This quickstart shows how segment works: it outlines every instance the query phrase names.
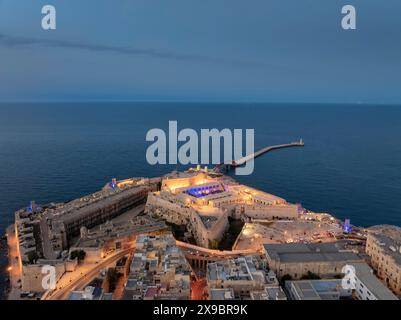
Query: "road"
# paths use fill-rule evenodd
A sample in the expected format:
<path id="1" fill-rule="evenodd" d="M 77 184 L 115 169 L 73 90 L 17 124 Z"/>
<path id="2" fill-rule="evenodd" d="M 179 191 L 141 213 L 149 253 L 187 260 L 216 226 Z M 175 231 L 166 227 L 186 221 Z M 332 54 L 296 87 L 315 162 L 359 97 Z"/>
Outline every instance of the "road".
<path id="1" fill-rule="evenodd" d="M 14 227 L 14 225 L 7 227 L 7 237 L 9 257 L 8 258 L 9 262 L 9 266 L 7 270 L 9 272 L 10 280 L 11 290 L 8 296 L 8 300 L 16 300 L 20 299 L 21 288 L 21 276 L 22 278 L 21 272 L 19 256 L 18 251 L 18 245 Z"/>
<path id="2" fill-rule="evenodd" d="M 113 293 L 113 300 L 122 300 L 122 299 L 124 295 L 125 283 L 127 282 L 129 274 L 123 274 L 120 278 Z M 132 250 L 127 260 L 125 265 L 128 266 L 126 265 L 130 266 L 134 256 L 136 250 Z"/>
<path id="3" fill-rule="evenodd" d="M 129 248 L 116 253 L 105 260 L 98 264 L 87 272 L 81 277 L 73 281 L 65 286 L 63 286 L 50 294 L 44 296 L 44 299 L 53 300 L 67 300 L 72 291 L 81 289 L 91 281 L 99 274 L 101 270 L 105 268 L 109 265 L 116 262 L 124 256 L 130 253 L 134 248 Z"/>
<path id="4" fill-rule="evenodd" d="M 191 300 L 205 300 L 205 295 L 207 291 L 207 284 L 206 279 L 201 279 L 199 280 L 193 280 L 191 283 Z"/>

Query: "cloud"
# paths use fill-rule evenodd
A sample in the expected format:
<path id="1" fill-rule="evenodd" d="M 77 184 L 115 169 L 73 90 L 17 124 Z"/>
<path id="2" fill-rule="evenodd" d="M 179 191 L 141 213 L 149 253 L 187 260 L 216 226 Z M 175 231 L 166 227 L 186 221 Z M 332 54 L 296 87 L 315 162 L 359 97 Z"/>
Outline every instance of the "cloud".
<path id="1" fill-rule="evenodd" d="M 0 33 L 0 45 L 8 47 L 29 47 L 36 46 L 54 48 L 83 50 L 96 52 L 111 53 L 133 56 L 144 56 L 159 59 L 204 63 L 208 63 L 238 67 L 267 68 L 274 68 L 274 66 L 263 62 L 253 61 L 247 61 L 224 58 L 206 56 L 191 54 L 184 54 L 147 48 L 139 48 L 128 46 L 115 46 L 99 44 L 95 44 L 73 41 L 33 38 L 6 35 Z"/>

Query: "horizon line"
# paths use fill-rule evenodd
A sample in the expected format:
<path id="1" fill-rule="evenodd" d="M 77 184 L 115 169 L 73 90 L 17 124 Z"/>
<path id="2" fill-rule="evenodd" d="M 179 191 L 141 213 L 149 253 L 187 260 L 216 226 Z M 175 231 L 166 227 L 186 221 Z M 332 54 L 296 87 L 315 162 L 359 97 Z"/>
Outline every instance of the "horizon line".
<path id="1" fill-rule="evenodd" d="M 4 104 L 8 103 L 13 104 L 26 104 L 30 103 L 34 104 L 41 103 L 51 104 L 66 103 L 76 104 L 81 103 L 167 103 L 190 103 L 194 104 L 199 103 L 206 103 L 225 104 L 229 103 L 236 104 L 292 104 L 335 105 L 359 105 L 363 106 L 376 105 L 401 106 L 401 102 L 390 102 L 358 101 L 283 101 L 261 100 L 251 100 L 246 99 L 242 100 L 208 99 L 93 99 L 91 98 L 87 99 L 27 99 L 19 100 L 15 99 L 5 100 L 0 100 L 0 104 Z"/>

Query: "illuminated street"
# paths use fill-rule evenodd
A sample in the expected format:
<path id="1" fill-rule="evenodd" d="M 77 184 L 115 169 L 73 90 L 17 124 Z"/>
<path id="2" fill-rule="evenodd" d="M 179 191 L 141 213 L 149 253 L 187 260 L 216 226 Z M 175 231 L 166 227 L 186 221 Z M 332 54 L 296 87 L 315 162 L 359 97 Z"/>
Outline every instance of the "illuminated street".
<path id="1" fill-rule="evenodd" d="M 6 268 L 10 276 L 10 282 L 11 288 L 8 299 L 16 300 L 20 299 L 21 289 L 21 271 L 20 267 L 17 240 L 15 235 L 15 231 L 12 225 L 7 230 L 7 240 L 9 252 L 9 266 Z"/>
<path id="2" fill-rule="evenodd" d="M 75 290 L 81 290 L 87 284 L 91 281 L 99 274 L 102 269 L 106 268 L 111 265 L 117 261 L 125 255 L 130 253 L 134 249 L 127 249 L 118 252 L 108 257 L 103 261 L 98 264 L 94 265 L 83 266 L 78 270 L 72 274 L 70 274 L 66 277 L 61 278 L 57 285 L 57 289 L 50 293 L 45 299 L 54 300 L 60 300 L 67 299 L 70 293 Z"/>
<path id="3" fill-rule="evenodd" d="M 207 284 L 206 279 L 202 278 L 204 279 L 194 280 L 191 283 L 191 291 L 192 289 L 191 296 L 191 300 L 205 300 L 207 295 Z"/>

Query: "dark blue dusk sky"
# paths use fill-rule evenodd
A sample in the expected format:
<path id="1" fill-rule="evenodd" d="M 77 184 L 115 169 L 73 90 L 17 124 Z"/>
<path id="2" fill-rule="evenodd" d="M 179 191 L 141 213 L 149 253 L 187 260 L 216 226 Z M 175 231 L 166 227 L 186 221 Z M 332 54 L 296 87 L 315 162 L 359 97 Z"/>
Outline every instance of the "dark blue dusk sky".
<path id="1" fill-rule="evenodd" d="M 0 101 L 65 100 L 160 100 L 302 102 L 401 103 L 401 0 L 173 0 L 0 0 Z M 41 29 L 41 7 L 46 4 L 55 5 L 57 10 L 57 31 L 45 31 Z M 346 4 L 353 4 L 357 10 L 357 31 L 344 31 L 341 27 L 341 7 Z"/>

